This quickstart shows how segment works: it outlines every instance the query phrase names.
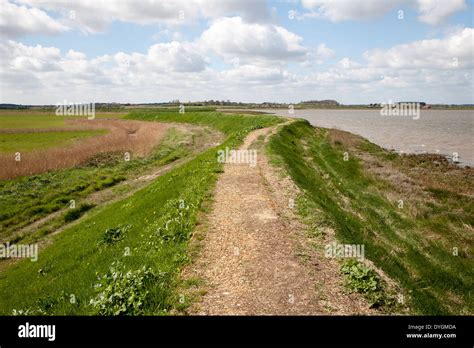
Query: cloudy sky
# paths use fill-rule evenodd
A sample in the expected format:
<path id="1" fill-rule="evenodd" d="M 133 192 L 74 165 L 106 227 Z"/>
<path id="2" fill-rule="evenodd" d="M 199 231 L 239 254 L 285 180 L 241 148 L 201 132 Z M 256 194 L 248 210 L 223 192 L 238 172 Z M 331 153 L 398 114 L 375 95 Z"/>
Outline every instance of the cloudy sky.
<path id="1" fill-rule="evenodd" d="M 159 102 L 178 99 L 183 102 L 210 99 L 250 102 L 295 102 L 312 99 L 335 99 L 343 103 L 362 103 L 413 100 L 435 103 L 474 103 L 473 88 L 474 52 L 473 0 L 251 0 L 159 0 L 155 1 L 95 0 L 53 1 L 37 0 L 0 0 L 0 103 L 53 104 L 66 100 L 70 102 Z"/>

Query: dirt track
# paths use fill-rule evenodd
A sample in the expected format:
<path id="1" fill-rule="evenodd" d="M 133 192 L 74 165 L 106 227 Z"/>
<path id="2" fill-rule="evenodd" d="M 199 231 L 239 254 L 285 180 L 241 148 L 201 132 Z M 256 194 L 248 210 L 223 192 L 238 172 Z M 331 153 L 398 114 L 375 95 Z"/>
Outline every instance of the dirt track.
<path id="1" fill-rule="evenodd" d="M 196 261 L 185 270 L 184 277 L 204 279 L 205 285 L 197 290 L 207 292 L 200 300 L 189 309 L 189 314 L 206 315 L 269 315 L 368 314 L 372 312 L 365 301 L 355 294 L 348 295 L 343 291 L 337 263 L 317 253 L 308 241 L 304 226 L 298 221 L 293 209 L 289 208 L 289 198 L 295 199 L 299 192 L 289 177 L 284 178 L 269 164 L 259 141 L 257 166 L 252 167 L 247 164 L 225 164 L 224 171 L 216 185 L 213 209 L 203 225 L 204 235 Z M 246 150 L 261 135 L 267 140 L 274 127 L 255 131 L 250 134 L 241 148 Z M 301 254 L 306 256 L 306 262 L 302 259 Z"/>

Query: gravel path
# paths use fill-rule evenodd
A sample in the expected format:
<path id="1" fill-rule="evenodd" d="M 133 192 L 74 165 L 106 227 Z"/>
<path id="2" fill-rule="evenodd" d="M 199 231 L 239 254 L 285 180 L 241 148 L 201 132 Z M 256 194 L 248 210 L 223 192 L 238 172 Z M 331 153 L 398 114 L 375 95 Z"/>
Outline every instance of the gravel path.
<path id="1" fill-rule="evenodd" d="M 213 208 L 202 228 L 206 229 L 196 260 L 185 272 L 184 276 L 204 279 L 205 294 L 189 310 L 189 314 L 206 315 L 294 315 L 337 314 L 370 314 L 368 306 L 357 294 L 348 295 L 343 291 L 337 263 L 333 260 L 325 258 L 309 242 L 304 226 L 297 219 L 294 210 L 290 208 L 289 200 L 297 198 L 298 190 L 289 177 L 283 177 L 270 165 L 264 153 L 262 135 L 267 142 L 270 134 L 276 131 L 276 127 L 253 131 L 246 139 L 241 149 L 256 148 L 258 152 L 257 165 L 226 163 L 216 186 Z"/>

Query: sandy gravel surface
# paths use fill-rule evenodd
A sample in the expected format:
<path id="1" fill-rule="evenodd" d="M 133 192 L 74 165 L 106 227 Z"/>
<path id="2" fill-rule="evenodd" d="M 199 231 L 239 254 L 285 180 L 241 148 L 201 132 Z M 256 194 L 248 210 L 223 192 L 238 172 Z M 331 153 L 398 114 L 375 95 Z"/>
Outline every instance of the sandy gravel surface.
<path id="1" fill-rule="evenodd" d="M 368 304 L 356 294 L 349 295 L 344 292 L 336 261 L 326 258 L 314 248 L 305 231 L 305 226 L 299 222 L 293 209 L 289 207 L 289 199 L 296 199 L 298 190 L 289 177 L 284 177 L 269 163 L 262 147 L 262 135 L 267 142 L 269 135 L 277 130 L 273 127 L 254 131 L 247 138 L 241 149 L 258 148 L 258 165 L 253 167 L 246 164 L 226 164 L 216 186 L 213 208 L 202 227 L 206 229 L 205 237 L 199 244 L 199 252 L 194 263 L 185 270 L 184 277 L 196 277 L 204 280 L 204 284 L 199 290 L 206 293 L 189 310 L 189 314 L 206 315 L 316 315 L 339 314 L 369 314 Z"/>

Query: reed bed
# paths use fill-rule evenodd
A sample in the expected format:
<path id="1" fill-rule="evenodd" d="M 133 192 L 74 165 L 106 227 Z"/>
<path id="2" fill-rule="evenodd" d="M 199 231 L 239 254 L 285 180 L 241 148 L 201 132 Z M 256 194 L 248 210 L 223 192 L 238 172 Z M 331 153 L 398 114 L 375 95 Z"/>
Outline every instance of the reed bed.
<path id="1" fill-rule="evenodd" d="M 67 121 L 66 128 L 31 129 L 26 131 L 28 132 L 94 130 L 108 130 L 106 134 L 92 137 L 73 143 L 64 147 L 58 147 L 42 150 L 20 153 L 21 156 L 19 162 L 15 153 L 0 154 L 0 161 L 2 165 L 0 169 L 0 179 L 11 179 L 19 176 L 39 174 L 48 171 L 75 166 L 80 164 L 99 153 L 116 152 L 120 151 L 124 153 L 128 152 L 130 157 L 146 155 L 160 142 L 169 126 L 165 124 L 131 120 L 105 119 L 96 119 L 94 120 L 73 120 Z M 18 132 L 24 133 L 26 130 L 14 130 Z M 12 130 L 2 130 L 2 132 L 12 132 Z"/>

